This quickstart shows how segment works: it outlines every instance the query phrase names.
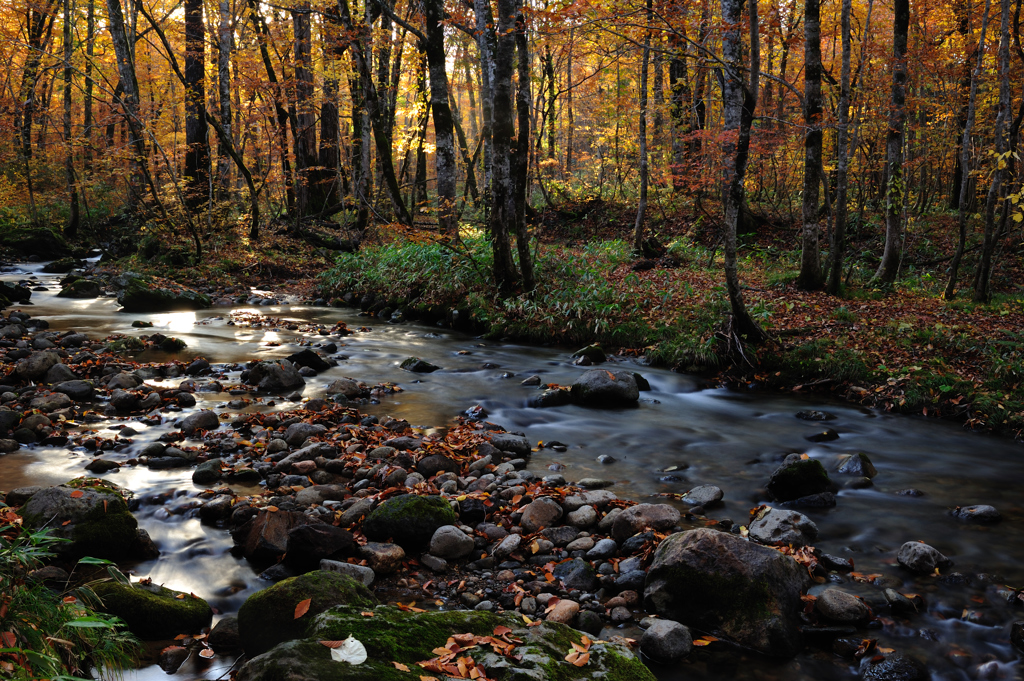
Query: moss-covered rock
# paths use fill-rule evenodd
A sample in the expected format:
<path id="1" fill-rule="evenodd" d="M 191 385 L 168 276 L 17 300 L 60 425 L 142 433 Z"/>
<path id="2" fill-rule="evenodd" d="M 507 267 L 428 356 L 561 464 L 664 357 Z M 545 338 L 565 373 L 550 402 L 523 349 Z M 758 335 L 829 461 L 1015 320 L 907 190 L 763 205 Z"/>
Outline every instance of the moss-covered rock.
<path id="1" fill-rule="evenodd" d="M 81 278 L 77 278 L 64 287 L 57 295 L 60 297 L 84 299 L 88 299 L 95 298 L 101 295 L 102 289 L 98 281 Z"/>
<path id="2" fill-rule="evenodd" d="M 419 667 L 416 663 L 436 657 L 432 649 L 444 646 L 450 636 L 464 633 L 490 637 L 498 626 L 510 627 L 509 639 L 520 639 L 513 652 L 519 659 L 499 656 L 488 646 L 476 646 L 465 653 L 486 669 L 488 677 L 506 681 L 565 681 L 597 679 L 608 681 L 653 681 L 654 676 L 621 640 L 591 645 L 589 664 L 579 668 L 563 660 L 574 644 L 581 642 L 583 634 L 561 624 L 545 622 L 535 627 L 525 627 L 523 621 L 511 615 L 476 611 L 457 611 L 413 613 L 386 606 L 375 607 L 373 617 L 362 616 L 358 607 L 336 607 L 317 617 L 311 629 L 309 638 L 281 644 L 266 654 L 250 660 L 239 672 L 237 681 L 267 681 L 285 679 L 292 681 L 415 681 L 423 675 L 443 676 Z M 350 635 L 363 643 L 367 650 L 367 661 L 357 666 L 331 660 L 329 649 L 319 644 L 317 640 L 343 640 Z M 410 668 L 406 673 L 398 669 L 391 662 L 400 662 Z"/>
<path id="3" fill-rule="evenodd" d="M 38 227 L 22 227 L 6 231 L 0 234 L 0 245 L 11 249 L 26 256 L 31 255 L 49 259 L 62 257 L 70 253 L 67 243 L 63 238 L 50 229 Z"/>
<path id="4" fill-rule="evenodd" d="M 115 582 L 104 582 L 93 589 L 103 602 L 101 610 L 123 619 L 132 633 L 144 640 L 170 639 L 179 634 L 197 634 L 212 621 L 212 609 L 206 601 L 193 595 L 172 590 L 158 585 L 137 583 L 130 586 Z"/>
<path id="5" fill-rule="evenodd" d="M 815 459 L 802 459 L 781 466 L 772 474 L 766 486 L 768 492 L 774 500 L 782 502 L 794 500 L 806 496 L 823 493 L 829 490 L 831 482 L 826 471 L 821 462 Z"/>
<path id="6" fill-rule="evenodd" d="M 592 344 L 578 350 L 570 355 L 574 358 L 579 358 L 584 357 L 593 364 L 598 364 L 606 361 L 606 356 L 601 346 L 597 344 Z"/>
<path id="7" fill-rule="evenodd" d="M 16 283 L 0 281 L 0 295 L 9 302 L 20 302 L 24 303 L 29 301 L 31 297 L 31 289 Z"/>
<path id="8" fill-rule="evenodd" d="M 144 276 L 128 272 L 115 278 L 115 284 L 120 287 L 116 297 L 124 312 L 158 312 L 205 309 L 210 307 L 212 302 L 209 296 L 178 285 L 161 285 Z"/>
<path id="9" fill-rule="evenodd" d="M 315 571 L 282 581 L 249 597 L 238 612 L 239 631 L 247 654 L 251 657 L 265 653 L 279 643 L 303 637 L 315 616 L 333 607 L 346 604 L 364 610 L 377 602 L 374 596 L 363 584 L 346 575 L 322 571 Z M 311 600 L 307 613 L 295 619 L 296 605 L 307 599 Z"/>
<path id="10" fill-rule="evenodd" d="M 411 494 L 391 498 L 380 504 L 363 522 L 363 532 L 370 539 L 376 541 L 392 540 L 407 550 L 423 549 L 429 542 L 435 531 L 442 526 L 455 524 L 456 516 L 448 502 L 438 496 L 420 496 Z"/>
<path id="11" fill-rule="evenodd" d="M 115 560 L 132 557 L 138 547 L 138 525 L 120 490 L 106 481 L 95 478 L 83 478 L 66 484 L 43 489 L 32 496 L 21 510 L 25 526 L 34 529 L 50 527 L 55 535 L 72 541 L 67 544 L 57 546 L 58 554 L 71 558 L 90 556 Z"/>
<path id="12" fill-rule="evenodd" d="M 79 265 L 79 261 L 73 257 L 65 257 L 53 261 L 43 266 L 41 271 L 45 273 L 67 273 Z"/>

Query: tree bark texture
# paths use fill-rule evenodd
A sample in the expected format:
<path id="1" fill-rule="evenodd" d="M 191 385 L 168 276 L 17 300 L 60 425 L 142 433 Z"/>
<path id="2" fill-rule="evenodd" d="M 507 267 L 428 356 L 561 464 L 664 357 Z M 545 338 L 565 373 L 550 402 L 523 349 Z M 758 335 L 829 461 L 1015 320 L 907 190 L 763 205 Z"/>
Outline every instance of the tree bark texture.
<path id="1" fill-rule="evenodd" d="M 184 176 L 186 200 L 194 207 L 206 201 L 209 189 L 210 151 L 204 114 L 206 96 L 205 81 L 205 26 L 202 0 L 185 0 L 185 54 L 184 58 L 185 92 L 185 121 L 186 143 Z"/>
<path id="2" fill-rule="evenodd" d="M 819 204 L 821 179 L 819 174 L 822 163 L 822 119 L 820 12 L 820 0 L 805 0 L 804 27 L 805 44 L 804 49 L 804 123 L 805 127 L 804 150 L 804 172 L 802 198 L 801 263 L 797 286 L 804 290 L 819 290 L 823 284 L 820 260 L 819 233 Z"/>

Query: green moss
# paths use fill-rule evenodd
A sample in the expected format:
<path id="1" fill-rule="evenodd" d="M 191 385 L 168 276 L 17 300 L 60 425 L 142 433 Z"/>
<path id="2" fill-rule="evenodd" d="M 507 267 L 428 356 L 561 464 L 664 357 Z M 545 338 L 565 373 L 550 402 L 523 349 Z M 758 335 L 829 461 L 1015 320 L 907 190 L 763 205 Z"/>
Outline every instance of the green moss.
<path id="1" fill-rule="evenodd" d="M 407 549 L 423 548 L 430 540 L 434 532 L 441 526 L 456 524 L 456 515 L 446 500 L 437 496 L 422 496 L 410 494 L 391 498 L 378 506 L 363 522 L 363 532 L 372 540 L 391 540 Z"/>
<path id="2" fill-rule="evenodd" d="M 96 586 L 94 590 L 103 602 L 103 611 L 123 619 L 131 632 L 145 640 L 171 639 L 178 634 L 196 634 L 211 623 L 212 610 L 206 601 L 194 596 L 155 585 L 144 586 L 138 584 L 130 586 L 113 582 L 105 582 Z"/>
<path id="3" fill-rule="evenodd" d="M 119 498 L 108 503 L 106 508 L 98 506 L 81 520 L 74 524 L 72 552 L 78 555 L 89 555 L 101 558 L 120 559 L 128 556 L 137 538 L 138 523 L 127 507 L 123 500 Z"/>

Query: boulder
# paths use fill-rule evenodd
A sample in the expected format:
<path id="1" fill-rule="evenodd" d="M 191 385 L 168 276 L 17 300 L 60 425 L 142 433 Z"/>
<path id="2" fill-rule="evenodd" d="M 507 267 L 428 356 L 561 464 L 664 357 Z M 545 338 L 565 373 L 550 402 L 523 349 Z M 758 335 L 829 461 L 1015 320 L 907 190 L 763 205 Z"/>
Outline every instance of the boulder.
<path id="1" fill-rule="evenodd" d="M 996 508 L 990 505 L 971 505 L 973 506 L 956 507 L 953 512 L 954 517 L 970 522 L 989 524 L 998 522 L 1003 518 Z"/>
<path id="2" fill-rule="evenodd" d="M 361 397 L 366 391 L 356 380 L 349 378 L 341 378 L 335 380 L 328 385 L 326 391 L 327 395 L 335 395 L 340 394 L 350 399 Z"/>
<path id="3" fill-rule="evenodd" d="M 77 379 L 60 382 L 53 386 L 54 391 L 62 393 L 75 400 L 83 400 L 92 397 L 94 393 L 94 387 L 91 381 Z"/>
<path id="4" fill-rule="evenodd" d="M 100 283 L 94 280 L 81 278 L 74 280 L 63 286 L 61 290 L 57 295 L 61 297 L 76 299 L 91 299 L 99 297 L 102 293 L 102 287 Z"/>
<path id="5" fill-rule="evenodd" d="M 415 373 L 431 373 L 440 369 L 440 367 L 416 357 L 409 357 L 401 363 L 400 368 Z"/>
<path id="6" fill-rule="evenodd" d="M 268 392 L 277 392 L 306 385 L 305 380 L 288 360 L 276 360 L 274 361 L 263 361 L 258 363 L 251 369 L 247 380 L 249 384 L 256 385 L 258 390 Z"/>
<path id="7" fill-rule="evenodd" d="M 571 386 L 571 397 L 574 402 L 585 406 L 602 407 L 619 407 L 636 405 L 639 399 L 639 391 L 635 378 L 631 372 L 621 370 L 611 371 L 603 369 L 595 369 L 584 372 Z"/>
<path id="8" fill-rule="evenodd" d="M 295 366 L 307 367 L 317 372 L 326 371 L 332 366 L 327 362 L 317 353 L 309 348 L 305 348 L 299 352 L 291 355 L 285 358 Z"/>
<path id="9" fill-rule="evenodd" d="M 14 370 L 14 376 L 20 379 L 27 380 L 37 380 L 44 376 L 53 366 L 60 362 L 60 356 L 55 350 L 44 350 L 35 352 L 28 356 L 18 361 Z"/>
<path id="10" fill-rule="evenodd" d="M 517 456 L 523 458 L 528 457 L 532 451 L 531 443 L 525 436 L 517 435 L 510 433 L 490 433 L 490 444 L 499 450 L 511 452 Z"/>
<path id="11" fill-rule="evenodd" d="M 674 662 L 686 656 L 691 652 L 693 647 L 692 639 L 689 629 L 680 623 L 671 620 L 661 619 L 656 619 L 644 633 L 640 641 L 640 649 L 642 653 L 660 662 Z"/>
<path id="12" fill-rule="evenodd" d="M 310 522 L 309 517 L 297 512 L 262 510 L 232 533 L 235 541 L 242 546 L 245 557 L 254 562 L 261 563 L 277 561 L 287 551 L 289 531 L 298 526 Z"/>
<path id="13" fill-rule="evenodd" d="M 366 537 L 374 541 L 392 540 L 404 548 L 412 550 L 418 550 L 426 547 L 436 530 L 445 525 L 453 525 L 456 520 L 455 513 L 445 499 L 437 496 L 422 496 L 409 494 L 390 498 L 376 507 L 363 522 L 362 529 Z"/>
<path id="14" fill-rule="evenodd" d="M 616 517 L 612 525 L 611 535 L 617 541 L 623 541 L 636 534 L 648 530 L 663 532 L 671 532 L 681 518 L 680 512 L 673 507 L 666 504 L 638 504 L 626 509 Z"/>
<path id="15" fill-rule="evenodd" d="M 818 528 L 807 516 L 795 511 L 776 509 L 774 507 L 749 524 L 749 536 L 762 544 L 800 547 L 812 544 L 818 534 Z"/>
<path id="16" fill-rule="evenodd" d="M 607 358 L 601 346 L 597 344 L 592 344 L 578 350 L 570 355 L 574 358 L 579 358 L 584 357 L 593 364 L 597 364 L 605 362 Z"/>
<path id="17" fill-rule="evenodd" d="M 61 392 L 52 392 L 43 394 L 33 398 L 29 404 L 29 408 L 38 410 L 45 413 L 49 413 L 72 406 L 72 401 L 69 396 Z"/>
<path id="18" fill-rule="evenodd" d="M 463 558 L 473 551 L 475 546 L 473 538 L 468 536 L 460 529 L 453 525 L 446 525 L 437 529 L 431 538 L 429 546 L 429 554 L 448 560 Z"/>
<path id="19" fill-rule="evenodd" d="M 323 434 L 327 431 L 327 427 L 321 424 L 315 424 L 300 422 L 288 426 L 284 438 L 287 443 L 291 446 L 298 446 L 305 442 L 307 438 Z"/>
<path id="20" fill-rule="evenodd" d="M 718 487 L 714 485 L 702 485 L 691 489 L 683 496 L 682 501 L 693 506 L 700 506 L 705 508 L 709 508 L 715 506 L 723 499 L 724 495 L 723 491 Z"/>
<path id="21" fill-rule="evenodd" d="M 889 653 L 881 662 L 871 657 L 863 669 L 861 678 L 865 681 L 929 681 L 931 676 L 926 666 L 920 661 L 915 658 L 896 653 Z"/>
<path id="22" fill-rule="evenodd" d="M 815 602 L 816 610 L 827 619 L 837 622 L 846 624 L 866 621 L 870 616 L 870 610 L 866 604 L 855 596 L 838 589 L 830 588 L 819 593 Z"/>
<path id="23" fill-rule="evenodd" d="M 320 561 L 320 569 L 325 571 L 334 572 L 347 575 L 367 586 L 371 585 L 375 579 L 375 572 L 369 567 L 346 562 L 325 559 Z"/>
<path id="24" fill-rule="evenodd" d="M 102 611 L 121 618 L 127 624 L 129 631 L 144 640 L 155 640 L 170 639 L 179 634 L 199 634 L 212 620 L 212 609 L 206 601 L 191 594 L 176 591 L 154 584 L 135 583 L 130 586 L 119 582 L 102 582 L 93 587 L 102 602 Z"/>
<path id="25" fill-rule="evenodd" d="M 218 416 L 213 410 L 202 410 L 187 416 L 178 423 L 178 426 L 185 435 L 191 435 L 197 431 L 205 431 L 217 429 L 220 425 Z"/>
<path id="26" fill-rule="evenodd" d="M 359 555 L 364 558 L 374 573 L 385 574 L 390 574 L 398 571 L 406 557 L 406 553 L 401 546 L 391 543 L 368 542 L 359 548 Z"/>
<path id="27" fill-rule="evenodd" d="M 768 492 L 772 499 L 782 502 L 789 501 L 812 495 L 820 494 L 828 491 L 831 485 L 828 475 L 820 461 L 813 459 L 800 459 L 789 463 L 785 463 L 773 472 L 766 486 Z"/>
<path id="28" fill-rule="evenodd" d="M 27 303 L 30 299 L 32 290 L 25 286 L 11 282 L 0 281 L 0 297 L 6 298 L 10 302 L 16 302 Z"/>
<path id="29" fill-rule="evenodd" d="M 57 363 L 48 370 L 44 377 L 43 382 L 50 384 L 56 384 L 77 379 L 77 377 L 71 369 L 66 365 L 62 363 Z"/>
<path id="30" fill-rule="evenodd" d="M 5 230 L 0 236 L 0 245 L 13 250 L 25 256 L 36 256 L 48 260 L 63 257 L 69 254 L 69 249 L 63 237 L 51 230 L 44 227 L 21 227 Z"/>
<path id="31" fill-rule="evenodd" d="M 355 540 L 351 532 L 325 523 L 314 523 L 294 527 L 287 532 L 286 555 L 286 562 L 295 569 L 303 572 L 318 569 L 322 559 L 341 559 L 353 554 L 356 548 Z"/>
<path id="32" fill-rule="evenodd" d="M 243 649 L 242 641 L 239 633 L 237 616 L 225 616 L 214 625 L 208 637 L 207 641 L 212 649 L 219 654 L 227 654 L 239 652 Z"/>
<path id="33" fill-rule="evenodd" d="M 837 473 L 869 478 L 874 478 L 877 474 L 877 470 L 872 463 L 869 457 L 863 453 L 855 453 L 842 459 L 837 468 Z"/>
<path id="34" fill-rule="evenodd" d="M 510 628 L 509 638 L 517 640 L 514 657 L 499 656 L 489 645 L 480 645 L 459 654 L 470 657 L 487 671 L 487 677 L 513 681 L 537 681 L 591 678 L 654 681 L 654 677 L 622 639 L 590 644 L 590 661 L 582 668 L 573 667 L 563 659 L 574 643 L 581 644 L 583 633 L 551 621 L 527 628 L 522 620 L 509 614 L 469 610 L 436 611 L 420 613 L 405 612 L 391 606 L 374 608 L 374 617 L 361 616 L 359 608 L 349 606 L 335 608 L 317 617 L 306 638 L 281 644 L 266 654 L 251 659 L 239 670 L 236 681 L 372 681 L 408 679 L 412 681 L 425 677 L 448 678 L 443 671 L 421 668 L 416 664 L 436 657 L 435 648 L 444 647 L 450 636 L 465 634 L 489 637 L 499 625 Z M 316 642 L 322 640 L 344 640 L 350 635 L 361 642 L 367 650 L 367 661 L 357 666 L 332 661 L 330 649 Z M 397 671 L 393 663 L 405 665 L 410 672 Z"/>
<path id="35" fill-rule="evenodd" d="M 65 257 L 50 262 L 44 265 L 41 269 L 42 273 L 64 274 L 68 273 L 76 267 L 80 266 L 80 261 L 73 257 Z"/>
<path id="36" fill-rule="evenodd" d="M 337 573 L 319 570 L 283 580 L 268 588 L 252 595 L 243 603 L 238 613 L 239 632 L 246 654 L 251 658 L 266 652 L 279 643 L 304 636 L 317 615 L 337 605 L 352 605 L 365 609 L 374 605 L 376 600 L 365 586 L 351 577 Z M 307 599 L 311 600 L 307 612 L 299 617 L 295 616 L 297 606 Z"/>
<path id="37" fill-rule="evenodd" d="M 52 535 L 72 540 L 55 546 L 60 557 L 77 558 L 86 555 L 114 560 L 127 559 L 138 555 L 138 523 L 129 510 L 122 492 L 113 484 L 97 478 L 79 478 L 66 484 L 42 489 L 28 499 L 22 511 L 25 526 L 31 529 L 52 528 Z"/>
<path id="38" fill-rule="evenodd" d="M 729 638 L 739 645 L 775 657 L 793 657 L 803 648 L 799 615 L 803 608 L 801 596 L 809 581 L 806 569 L 791 558 L 775 550 L 752 543 L 730 534 L 706 528 L 671 535 L 658 547 L 648 573 L 644 594 L 644 604 L 648 611 L 704 631 Z"/>
<path id="39" fill-rule="evenodd" d="M 900 548 L 897 554 L 897 562 L 903 567 L 913 572 L 921 574 L 930 574 L 938 568 L 949 565 L 951 561 L 939 551 L 931 546 L 921 542 L 906 542 Z"/>
<path id="40" fill-rule="evenodd" d="M 461 471 L 459 464 L 455 461 L 441 454 L 426 455 L 416 463 L 416 470 L 428 480 L 437 475 L 444 472 L 451 472 L 457 474 Z"/>
<path id="41" fill-rule="evenodd" d="M 532 534 L 543 528 L 551 526 L 561 519 L 563 511 L 559 503 L 548 497 L 540 497 L 527 505 L 523 508 L 520 523 L 525 534 Z"/>
<path id="42" fill-rule="evenodd" d="M 161 312 L 205 309 L 210 307 L 212 302 L 209 296 L 176 284 L 161 285 L 147 277 L 130 272 L 126 272 L 114 278 L 113 283 L 119 289 L 117 293 L 117 302 L 121 305 L 124 312 Z"/>

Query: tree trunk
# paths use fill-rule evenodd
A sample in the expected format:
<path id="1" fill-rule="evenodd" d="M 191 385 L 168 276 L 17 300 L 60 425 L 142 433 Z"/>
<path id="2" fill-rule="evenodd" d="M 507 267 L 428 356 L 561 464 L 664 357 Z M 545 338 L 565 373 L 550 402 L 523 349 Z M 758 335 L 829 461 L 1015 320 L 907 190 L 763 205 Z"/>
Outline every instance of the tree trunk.
<path id="1" fill-rule="evenodd" d="M 903 229 L 902 218 L 905 192 L 903 168 L 903 150 L 906 115 L 907 48 L 909 17 L 909 0 L 894 0 L 892 85 L 886 145 L 887 183 L 885 195 L 885 218 L 886 228 L 884 249 L 880 264 L 874 278 L 883 284 L 895 282 L 902 260 L 903 240 Z"/>
<path id="2" fill-rule="evenodd" d="M 444 28 L 441 22 L 445 19 L 443 0 L 425 0 L 424 5 L 426 36 L 425 50 L 427 58 L 430 80 L 430 98 L 435 138 L 435 162 L 438 224 L 440 233 L 450 236 L 458 236 L 458 227 L 456 217 L 456 170 L 454 127 L 449 99 L 449 86 L 446 70 L 446 60 L 444 44 Z"/>
<path id="3" fill-rule="evenodd" d="M 184 58 L 185 90 L 185 118 L 186 146 L 184 176 L 186 201 L 193 207 L 200 205 L 206 200 L 209 190 L 210 151 L 207 133 L 207 123 L 203 114 L 206 99 L 205 80 L 205 24 L 203 14 L 203 0 L 185 0 L 185 54 Z"/>
<path id="4" fill-rule="evenodd" d="M 544 62 L 544 75 L 547 80 L 546 109 L 545 117 L 547 128 L 547 158 L 552 159 L 556 158 L 556 115 L 557 93 L 554 58 L 550 46 L 547 46 Z"/>
<path id="5" fill-rule="evenodd" d="M 674 55 L 669 64 L 669 76 L 671 105 L 670 110 L 670 119 L 672 123 L 672 149 L 671 172 L 673 191 L 680 192 L 686 187 L 686 175 L 685 171 L 687 144 L 684 140 L 685 135 L 691 132 L 693 118 L 688 110 L 691 104 L 691 96 L 687 66 L 688 48 L 680 47 L 683 53 Z"/>
<path id="6" fill-rule="evenodd" d="M 339 82 L 337 76 L 337 46 L 338 40 L 336 27 L 325 18 L 321 25 L 324 68 L 324 74 L 320 112 L 320 138 L 319 143 L 320 187 L 319 192 L 327 206 L 341 203 L 340 160 L 341 151 L 339 96 Z"/>
<path id="7" fill-rule="evenodd" d="M 78 187 L 75 175 L 72 133 L 72 68 L 71 64 L 73 40 L 72 35 L 71 0 L 63 0 L 63 34 L 62 41 L 64 66 L 63 71 L 64 84 L 63 97 L 63 139 L 65 146 L 65 176 L 70 195 L 69 217 L 64 229 L 65 236 L 69 239 L 76 239 L 79 226 L 79 202 Z"/>
<path id="8" fill-rule="evenodd" d="M 91 173 L 93 155 L 92 142 L 93 122 L 93 91 L 94 83 L 92 77 L 95 34 L 95 0 L 87 0 L 86 47 L 86 61 L 84 69 L 84 110 L 83 114 L 84 162 L 84 170 L 86 174 Z"/>
<path id="9" fill-rule="evenodd" d="M 647 28 L 644 37 L 643 52 L 641 64 L 639 87 L 639 113 L 638 126 L 639 148 L 639 165 L 640 183 L 638 204 L 634 227 L 633 244 L 633 250 L 638 254 L 643 254 L 645 213 L 647 208 L 648 196 L 648 148 L 647 144 L 648 90 L 648 69 L 650 58 L 651 26 L 653 11 L 653 5 L 652 0 L 647 0 L 646 20 Z"/>
<path id="10" fill-rule="evenodd" d="M 961 65 L 958 86 L 958 93 L 961 99 L 961 103 L 956 120 L 957 144 L 961 143 L 969 116 L 969 101 L 974 75 L 974 65 L 981 48 L 979 42 L 973 41 L 970 29 L 972 0 L 959 0 L 954 6 L 956 21 L 956 30 L 964 44 L 964 53 Z M 958 147 L 955 159 L 949 201 L 949 209 L 954 210 L 960 209 L 961 189 L 964 177 L 964 167 L 962 163 L 964 151 L 963 147 Z"/>
<path id="11" fill-rule="evenodd" d="M 536 286 L 534 271 L 526 222 L 527 189 L 530 152 L 530 114 L 532 107 L 530 83 L 530 59 L 526 23 L 522 0 L 518 0 L 515 21 L 515 37 L 517 53 L 518 80 L 516 97 L 518 125 L 512 159 L 514 178 L 513 210 L 518 254 L 524 292 L 532 292 Z"/>
<path id="12" fill-rule="evenodd" d="M 751 0 L 749 7 L 750 21 L 750 68 L 744 63 L 741 26 L 743 0 L 721 0 L 723 26 L 722 35 L 723 70 L 723 122 L 727 135 L 722 147 L 727 164 L 725 181 L 723 238 L 725 262 L 724 266 L 727 292 L 732 314 L 732 328 L 737 335 L 752 343 L 759 343 L 766 339 L 766 335 L 751 317 L 746 309 L 737 269 L 737 227 L 744 198 L 744 179 L 749 157 L 750 131 L 757 103 L 760 65 L 757 12 L 757 0 Z M 744 80 L 747 73 L 751 75 L 749 83 Z"/>
<path id="13" fill-rule="evenodd" d="M 231 85 L 231 76 L 230 71 L 233 40 L 232 18 L 228 0 L 219 0 L 218 8 L 219 12 L 218 39 L 218 84 L 219 112 L 222 128 L 230 141 L 232 134 Z M 221 142 L 218 146 L 218 185 L 223 196 L 227 196 L 231 189 L 230 162 L 230 155 L 225 145 Z"/>
<path id="14" fill-rule="evenodd" d="M 512 112 L 512 76 L 515 54 L 515 17 L 518 9 L 516 0 L 498 0 L 497 34 L 493 53 L 493 63 L 488 65 L 492 75 L 492 117 L 491 213 L 489 223 L 492 246 L 495 284 L 503 295 L 511 294 L 516 285 L 518 278 L 510 247 L 510 232 L 515 223 L 514 204 L 510 196 L 514 191 L 511 167 L 511 142 L 514 132 L 514 122 Z"/>
<path id="15" fill-rule="evenodd" d="M 843 0 L 841 12 L 842 55 L 840 94 L 838 110 L 836 199 L 835 220 L 832 235 L 829 275 L 827 285 L 828 293 L 838 296 L 842 289 L 842 277 L 848 209 L 848 173 L 850 150 L 851 53 L 852 49 L 851 22 L 852 0 Z"/>
<path id="16" fill-rule="evenodd" d="M 297 125 L 293 126 L 293 137 L 296 171 L 296 200 L 299 216 L 318 212 L 325 207 L 325 198 L 321 192 L 320 173 L 318 169 L 318 151 L 316 135 L 316 113 L 313 100 L 314 88 L 312 65 L 310 7 L 308 2 L 300 2 L 292 12 L 295 69 L 294 76 L 294 90 L 295 121 Z"/>
<path id="17" fill-rule="evenodd" d="M 487 220 L 493 203 L 491 192 L 493 181 L 493 142 L 494 108 L 495 96 L 493 90 L 496 42 L 491 4 L 489 0 L 474 0 L 473 4 L 475 16 L 476 33 L 481 71 L 480 86 L 481 120 L 481 137 L 483 141 L 484 189 L 484 213 Z"/>
<path id="18" fill-rule="evenodd" d="M 573 70 L 574 27 L 570 27 L 570 33 L 567 60 L 566 77 L 567 81 L 566 90 L 566 154 L 565 169 L 566 173 L 571 173 L 573 165 L 574 126 L 575 122 L 574 117 L 573 94 L 574 89 Z"/>
<path id="19" fill-rule="evenodd" d="M 819 237 L 819 191 L 821 183 L 819 172 L 822 165 L 822 120 L 820 18 L 820 0 L 805 0 L 804 27 L 805 44 L 804 49 L 804 123 L 806 127 L 804 143 L 804 173 L 802 199 L 801 269 L 796 285 L 803 290 L 819 290 L 823 284 L 820 260 Z"/>

